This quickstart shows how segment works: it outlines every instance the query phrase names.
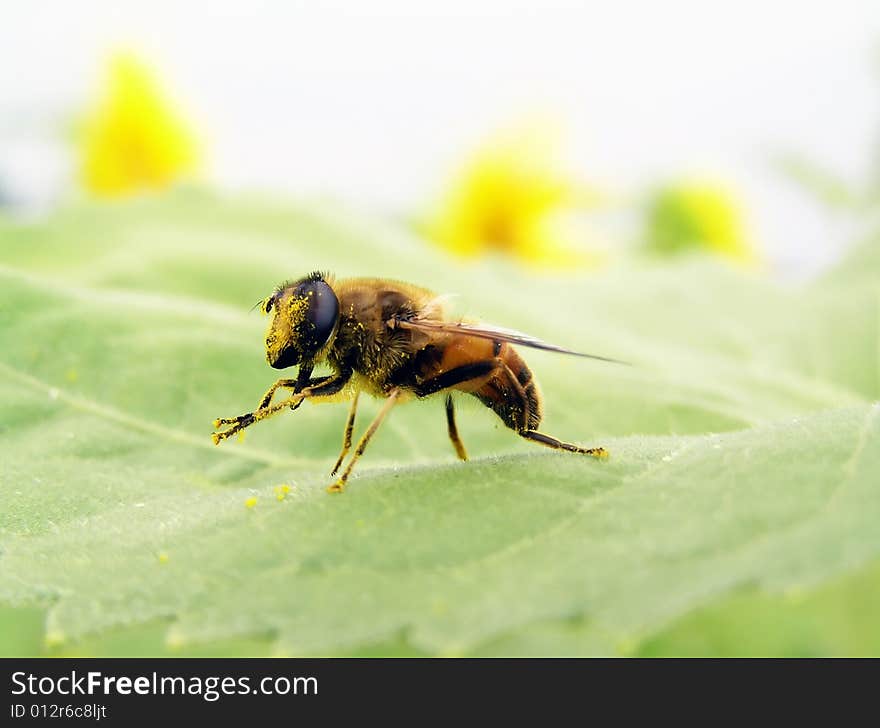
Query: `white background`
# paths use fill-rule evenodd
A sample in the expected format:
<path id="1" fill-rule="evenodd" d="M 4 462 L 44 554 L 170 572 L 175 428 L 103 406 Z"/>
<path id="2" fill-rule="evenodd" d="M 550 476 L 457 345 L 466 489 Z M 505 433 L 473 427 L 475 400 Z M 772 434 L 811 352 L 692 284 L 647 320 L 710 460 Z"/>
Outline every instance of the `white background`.
<path id="1" fill-rule="evenodd" d="M 210 144 L 210 178 L 226 187 L 271 189 L 294 195 L 330 194 L 383 211 L 398 212 L 424 207 L 466 151 L 496 127 L 536 111 L 554 114 L 566 122 L 570 135 L 570 160 L 583 176 L 621 194 L 638 194 L 648 185 L 671 176 L 702 174 L 730 181 L 747 201 L 757 234 L 782 273 L 804 272 L 833 257 L 851 231 L 779 175 L 768 160 L 778 149 L 800 149 L 853 181 L 867 176 L 880 134 L 880 2 L 852 0 L 808 2 L 643 2 L 607 0 L 601 3 L 515 2 L 216 2 L 33 2 L 4 4 L 0 18 L 0 172 L 18 195 L 37 197 L 68 174 L 55 120 L 70 117 L 94 92 L 107 51 L 119 46 L 137 49 L 155 66 Z"/>

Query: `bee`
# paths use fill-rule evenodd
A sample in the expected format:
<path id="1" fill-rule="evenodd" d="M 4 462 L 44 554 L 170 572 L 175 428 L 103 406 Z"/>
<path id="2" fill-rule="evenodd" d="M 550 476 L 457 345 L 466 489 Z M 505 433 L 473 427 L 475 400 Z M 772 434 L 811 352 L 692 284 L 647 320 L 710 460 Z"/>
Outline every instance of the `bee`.
<path id="1" fill-rule="evenodd" d="M 603 447 L 582 448 L 538 431 L 543 412 L 543 400 L 534 375 L 513 345 L 621 363 L 616 360 L 567 350 L 515 331 L 474 323 L 447 320 L 444 297 L 412 284 L 377 278 L 335 279 L 330 275 L 316 271 L 301 279 L 283 283 L 258 305 L 263 314 L 273 314 L 265 338 L 267 364 L 278 370 L 298 366 L 297 377 L 278 379 L 261 398 L 255 410 L 236 417 L 215 419 L 213 438 L 215 444 L 262 420 L 288 409 L 295 410 L 306 400 L 325 401 L 349 398 L 351 403 L 340 453 L 330 475 L 335 477 L 351 447 L 359 394 L 366 393 L 384 400 L 384 404 L 361 437 L 347 466 L 328 491 L 342 492 L 354 466 L 393 407 L 406 400 L 444 394 L 448 434 L 458 458 L 467 461 L 467 453 L 457 430 L 452 391 L 469 393 L 494 412 L 506 426 L 525 439 L 558 450 L 600 458 L 609 456 Z M 313 370 L 317 364 L 328 364 L 332 374 L 313 377 Z M 272 404 L 277 390 L 288 390 L 291 395 Z"/>

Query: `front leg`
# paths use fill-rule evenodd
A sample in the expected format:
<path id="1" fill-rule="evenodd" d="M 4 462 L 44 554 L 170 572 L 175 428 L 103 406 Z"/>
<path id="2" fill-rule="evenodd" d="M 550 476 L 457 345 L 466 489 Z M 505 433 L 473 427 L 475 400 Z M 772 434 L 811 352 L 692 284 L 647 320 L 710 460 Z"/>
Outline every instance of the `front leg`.
<path id="1" fill-rule="evenodd" d="M 214 421 L 215 429 L 225 425 L 232 425 L 240 423 L 261 411 L 268 408 L 275 393 L 280 388 L 291 389 L 294 395 L 306 389 L 326 382 L 334 378 L 333 376 L 318 377 L 313 379 L 309 378 L 314 366 L 304 364 L 300 368 L 297 379 L 278 379 L 263 396 L 254 412 L 231 418 L 219 418 Z M 290 405 L 292 409 L 296 409 L 303 400 L 299 400 L 296 404 Z"/>
<path id="2" fill-rule="evenodd" d="M 212 433 L 212 439 L 215 445 L 260 420 L 268 418 L 289 407 L 293 409 L 299 406 L 304 398 L 303 394 L 296 394 L 268 408 L 260 409 L 232 418 L 220 418 L 214 421 L 215 429 L 225 424 L 231 425 L 225 430 Z"/>
<path id="3" fill-rule="evenodd" d="M 257 409 L 263 409 L 269 406 L 273 397 L 275 392 L 280 388 L 295 389 L 297 380 L 291 379 L 280 379 L 274 383 L 264 395 L 258 405 Z"/>
<path id="4" fill-rule="evenodd" d="M 254 411 L 232 418 L 220 418 L 214 421 L 215 429 L 225 425 L 230 425 L 227 429 L 212 434 L 212 439 L 215 445 L 258 421 L 268 418 L 288 408 L 295 410 L 305 399 L 332 395 L 337 393 L 348 383 L 353 373 L 349 370 L 344 370 L 334 375 L 316 378 L 309 380 L 308 385 L 300 387 L 299 379 L 294 386 L 294 395 L 274 405 L 259 408 Z M 271 396 L 277 388 L 289 386 L 278 382 L 279 386 L 272 390 L 267 403 L 271 400 Z M 279 380 L 283 382 L 292 380 Z"/>
<path id="5" fill-rule="evenodd" d="M 277 389 L 282 388 L 291 389 L 293 394 L 297 394 L 306 388 L 311 387 L 331 379 L 332 377 L 328 376 L 311 379 L 311 374 L 313 370 L 313 366 L 309 364 L 301 365 L 296 379 L 279 379 L 263 396 L 257 408 L 259 410 L 268 407 Z"/>
<path id="6" fill-rule="evenodd" d="M 268 408 L 275 393 L 279 389 L 285 388 L 291 389 L 295 395 L 297 392 L 297 380 L 291 379 L 280 379 L 272 385 L 263 396 L 254 412 L 230 418 L 218 418 L 213 422 L 215 429 L 225 425 L 237 424 L 251 417 L 256 413 Z M 324 377 L 315 379 L 315 384 L 327 379 L 330 377 Z"/>

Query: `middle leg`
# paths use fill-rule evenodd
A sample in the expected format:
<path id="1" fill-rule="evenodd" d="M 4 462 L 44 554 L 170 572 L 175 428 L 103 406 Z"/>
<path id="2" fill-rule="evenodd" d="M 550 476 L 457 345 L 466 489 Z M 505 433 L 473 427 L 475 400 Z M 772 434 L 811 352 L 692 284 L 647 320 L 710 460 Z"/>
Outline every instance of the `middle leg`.
<path id="1" fill-rule="evenodd" d="M 453 445 L 460 460 L 464 461 L 468 460 L 467 454 L 458 432 L 455 419 L 454 403 L 451 394 L 447 394 L 445 404 L 448 430 L 448 434 Z"/>
<path id="2" fill-rule="evenodd" d="M 396 388 L 391 391 L 382 407 L 360 440 L 345 470 L 342 474 L 337 482 L 327 488 L 328 492 L 342 492 L 356 462 L 365 450 L 367 445 L 387 415 L 396 403 L 401 393 L 400 388 Z"/>
<path id="3" fill-rule="evenodd" d="M 356 414 L 359 395 L 359 390 L 356 390 L 353 397 L 351 406 L 344 433 L 344 437 L 342 449 L 336 462 L 330 474 L 331 476 L 335 476 L 351 447 L 352 441 L 352 437 Z"/>

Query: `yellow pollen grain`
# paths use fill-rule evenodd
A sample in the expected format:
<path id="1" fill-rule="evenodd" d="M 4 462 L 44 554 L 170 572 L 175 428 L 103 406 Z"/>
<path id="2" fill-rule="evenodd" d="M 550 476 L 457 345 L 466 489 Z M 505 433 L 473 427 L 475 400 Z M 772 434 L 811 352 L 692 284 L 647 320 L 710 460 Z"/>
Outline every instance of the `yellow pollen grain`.
<path id="1" fill-rule="evenodd" d="M 244 502 L 245 507 L 249 509 L 253 509 L 257 503 L 257 498 L 253 496 L 248 498 Z"/>
<path id="2" fill-rule="evenodd" d="M 187 642 L 185 637 L 178 632 L 169 632 L 166 638 L 165 643 L 168 648 L 172 650 L 177 650 L 183 648 Z"/>
<path id="3" fill-rule="evenodd" d="M 168 563 L 169 559 L 169 556 L 167 552 L 162 551 L 157 554 L 157 558 L 159 562 L 159 563 L 163 564 Z"/>
<path id="4" fill-rule="evenodd" d="M 47 648 L 59 647 L 65 643 L 67 639 L 65 633 L 59 630 L 52 630 L 47 632 L 44 638 L 44 643 Z"/>

